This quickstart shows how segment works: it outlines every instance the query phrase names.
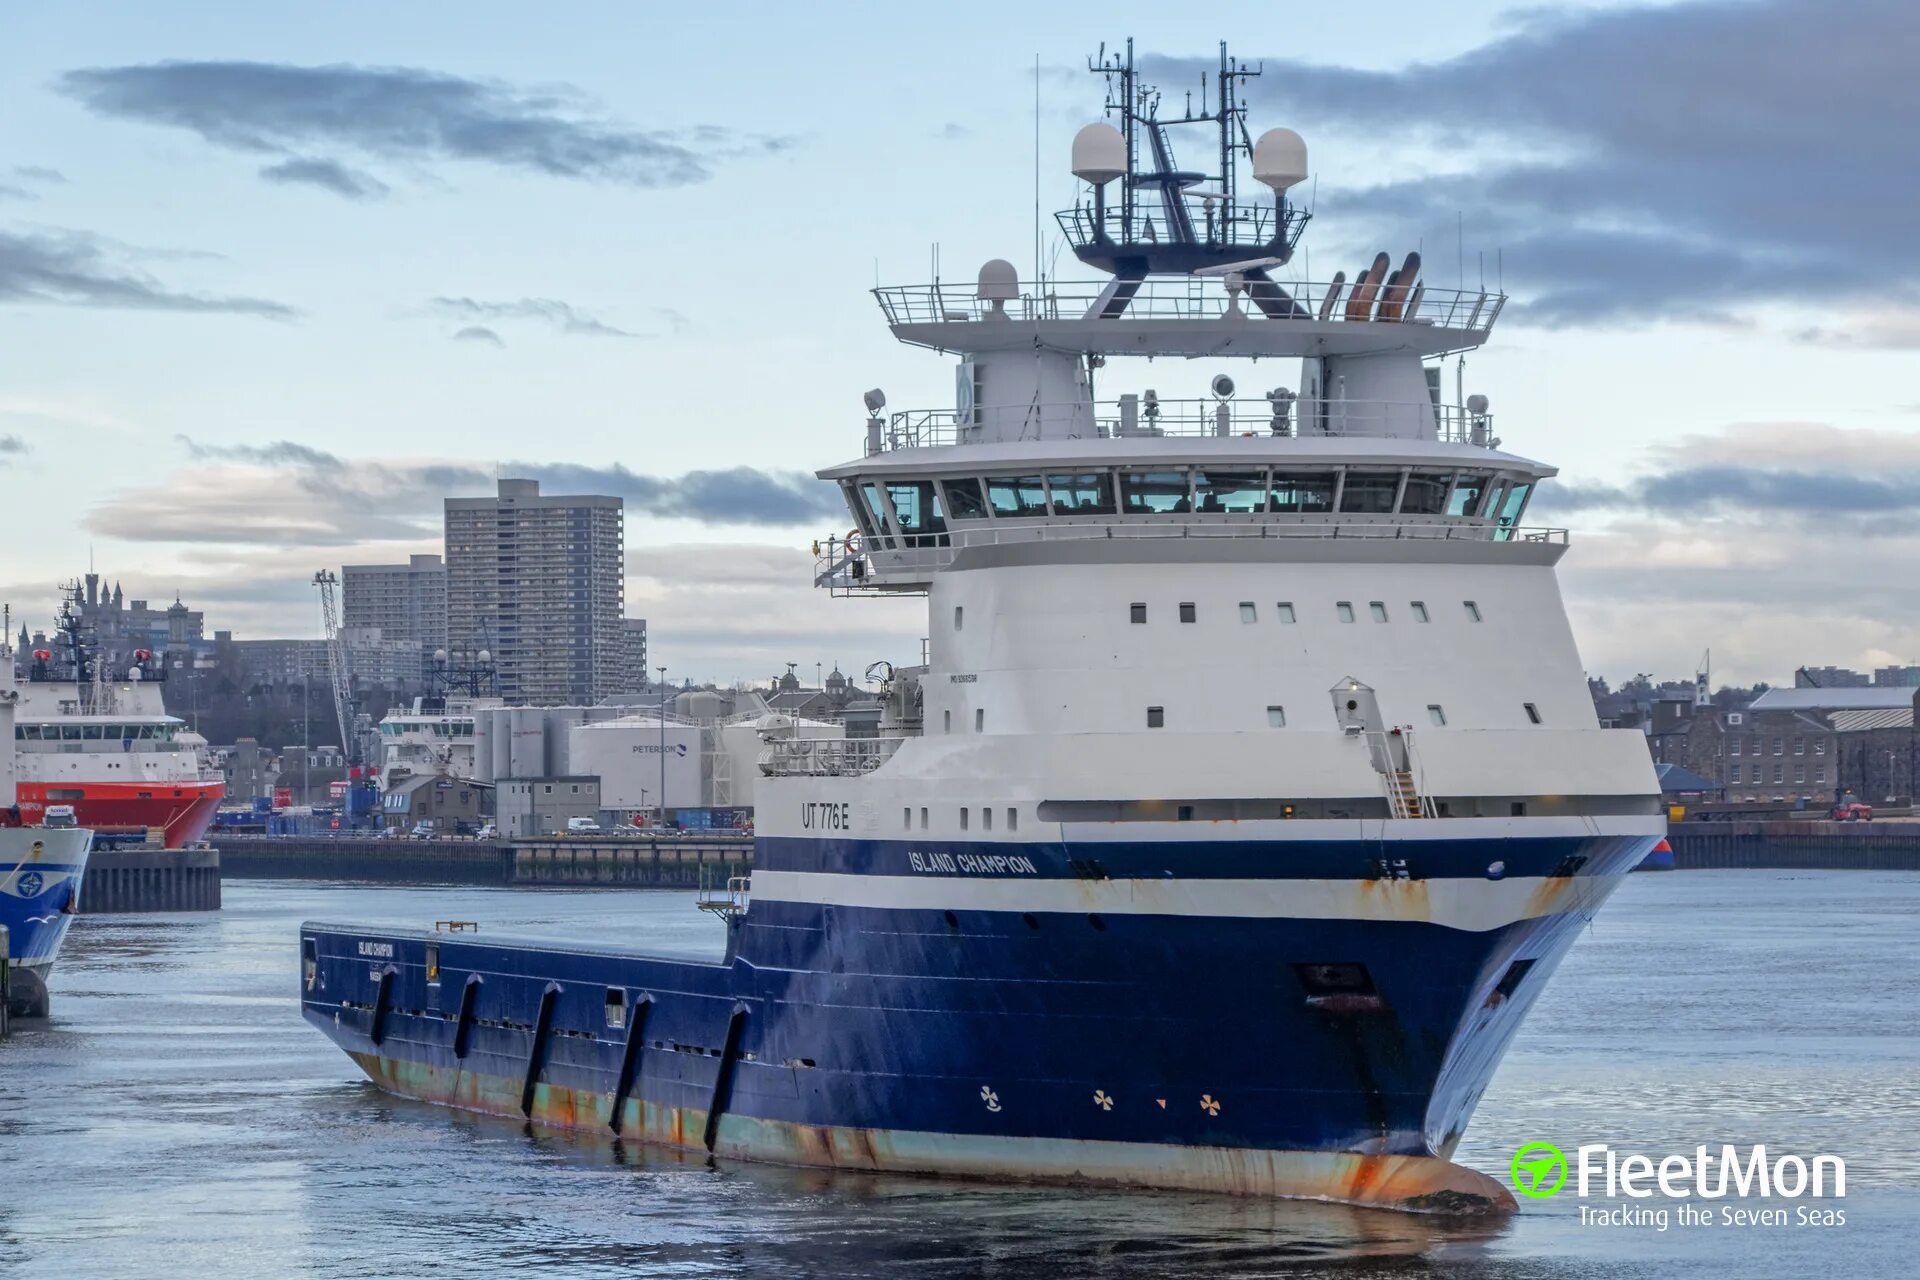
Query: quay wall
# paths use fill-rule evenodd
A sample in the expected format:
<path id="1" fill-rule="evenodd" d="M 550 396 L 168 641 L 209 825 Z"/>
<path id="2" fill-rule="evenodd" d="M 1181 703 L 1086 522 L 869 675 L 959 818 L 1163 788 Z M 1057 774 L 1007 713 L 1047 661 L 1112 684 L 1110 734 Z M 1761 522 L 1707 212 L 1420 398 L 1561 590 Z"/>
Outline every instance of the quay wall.
<path id="1" fill-rule="evenodd" d="M 1789 869 L 1920 870 L 1920 821 L 1889 820 L 1844 822 L 1799 820 L 1678 822 L 1668 830 L 1676 869 Z"/>
<path id="2" fill-rule="evenodd" d="M 380 883 L 445 883 L 489 885 L 651 887 L 699 887 L 704 881 L 723 887 L 727 876 L 745 874 L 752 864 L 752 837 L 739 836 L 663 837 L 572 837 L 508 842 L 383 840 L 379 839 L 224 835 L 221 839 L 224 874 L 236 878 L 279 878 L 366 881 Z"/>
<path id="3" fill-rule="evenodd" d="M 81 887 L 78 911 L 82 915 L 219 910 L 221 903 L 222 861 L 220 851 L 210 848 L 167 849 L 154 846 L 96 847 L 90 854 Z"/>

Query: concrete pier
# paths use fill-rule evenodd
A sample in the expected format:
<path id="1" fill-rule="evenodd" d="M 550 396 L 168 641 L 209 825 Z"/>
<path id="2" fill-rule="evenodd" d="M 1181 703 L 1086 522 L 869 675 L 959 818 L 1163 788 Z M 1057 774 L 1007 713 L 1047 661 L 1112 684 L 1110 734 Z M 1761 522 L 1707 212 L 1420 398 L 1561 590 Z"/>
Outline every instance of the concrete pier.
<path id="1" fill-rule="evenodd" d="M 80 895 L 79 912 L 84 915 L 218 910 L 220 906 L 221 855 L 213 848 L 166 849 L 150 846 L 127 847 L 96 847 L 89 857 Z"/>
<path id="2" fill-rule="evenodd" d="M 1843 822 L 1812 820 L 1681 822 L 1671 825 L 1668 838 L 1675 854 L 1675 869 L 1719 869 L 1920 870 L 1920 821 L 1892 819 L 1888 820 Z"/>
<path id="3" fill-rule="evenodd" d="M 227 835 L 221 841 L 223 875 L 236 878 L 334 879 L 391 883 L 436 883 L 549 886 L 697 887 L 704 881 L 723 884 L 728 876 L 745 874 L 752 865 L 752 838 L 747 836 L 577 836 L 513 842 L 245 836 Z"/>
<path id="4" fill-rule="evenodd" d="M 728 877 L 748 874 L 754 861 L 752 837 L 728 836 L 621 838 L 607 840 L 573 837 L 539 841 L 521 841 L 509 846 L 508 883 L 532 885 L 597 885 L 638 887 L 700 887 L 703 883 L 724 886 Z"/>

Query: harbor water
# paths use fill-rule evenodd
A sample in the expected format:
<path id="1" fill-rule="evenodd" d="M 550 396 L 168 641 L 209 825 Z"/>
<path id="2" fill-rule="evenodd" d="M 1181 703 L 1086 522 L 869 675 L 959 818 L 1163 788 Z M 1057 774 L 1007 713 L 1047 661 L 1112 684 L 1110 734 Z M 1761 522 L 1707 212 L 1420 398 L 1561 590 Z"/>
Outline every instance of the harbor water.
<path id="1" fill-rule="evenodd" d="M 1353 1275 L 1468 1277 L 1845 1274 L 1851 1280 L 1912 1275 L 1920 1229 L 1920 877 L 1902 873 L 1719 871 L 1634 876 L 1593 923 L 1550 984 L 1490 1088 L 1456 1158 L 1504 1179 L 1515 1147 L 1537 1140 L 1664 1155 L 1732 1143 L 1846 1160 L 1844 1226 L 1799 1225 L 1788 1201 L 1786 1225 L 1587 1223 L 1571 1195 L 1528 1201 L 1512 1220 L 1467 1223 L 1334 1206 L 1159 1193 L 1006 1186 L 727 1164 L 472 1116 L 383 1096 L 298 1013 L 297 926 L 301 920 L 478 921 L 484 930 L 648 946 L 678 955 L 718 955 L 721 929 L 682 891 L 586 891 L 228 882 L 220 913 L 83 917 L 74 925 L 53 984 L 56 1017 L 0 1043 L 0 1275 L 49 1277 L 481 1276 L 558 1267 L 565 1275 L 991 1277 Z M 1590 1198 L 1589 1208 L 1640 1204 Z"/>

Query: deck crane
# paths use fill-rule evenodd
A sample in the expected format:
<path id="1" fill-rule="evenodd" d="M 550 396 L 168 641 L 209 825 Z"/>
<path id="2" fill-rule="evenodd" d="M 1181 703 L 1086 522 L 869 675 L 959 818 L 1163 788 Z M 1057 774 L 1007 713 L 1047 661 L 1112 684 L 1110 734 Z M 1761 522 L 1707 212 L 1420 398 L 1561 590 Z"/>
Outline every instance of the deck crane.
<path id="1" fill-rule="evenodd" d="M 370 821 L 373 805 L 373 789 L 371 771 L 365 768 L 354 724 L 355 717 L 347 647 L 341 628 L 336 592 L 339 580 L 331 570 L 320 570 L 311 579 L 320 592 L 324 639 L 333 698 L 347 773 L 347 787 L 343 797 L 342 827 L 357 828 Z"/>

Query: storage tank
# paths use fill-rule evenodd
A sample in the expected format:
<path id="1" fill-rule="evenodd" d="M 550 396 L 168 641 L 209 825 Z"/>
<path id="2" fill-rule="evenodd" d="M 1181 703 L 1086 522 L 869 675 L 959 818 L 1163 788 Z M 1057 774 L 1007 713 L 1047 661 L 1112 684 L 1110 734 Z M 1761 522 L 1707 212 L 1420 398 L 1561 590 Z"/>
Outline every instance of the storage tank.
<path id="1" fill-rule="evenodd" d="M 493 749 L 494 744 L 493 721 L 485 709 L 474 712 L 473 750 L 474 756 L 474 777 L 477 782 L 490 783 L 495 781 Z"/>
<path id="2" fill-rule="evenodd" d="M 571 771 L 575 776 L 594 776 L 600 779 L 602 809 L 613 810 L 637 810 L 658 805 L 664 732 L 659 719 L 653 716 L 629 716 L 611 720 L 584 724 L 571 728 L 569 751 Z M 668 721 L 664 729 L 667 809 L 702 807 L 700 727 Z"/>
<path id="3" fill-rule="evenodd" d="M 751 807 L 754 803 L 754 786 L 760 777 L 759 760 L 769 738 L 794 737 L 839 739 L 845 736 L 843 727 L 836 723 L 796 718 L 782 713 L 769 713 L 750 719 L 727 723 L 718 728 L 722 749 L 728 758 L 731 786 L 730 807 Z"/>
<path id="4" fill-rule="evenodd" d="M 516 778 L 548 777 L 544 746 L 544 713 L 541 709 L 515 708 L 508 711 L 509 739 L 509 771 L 505 776 Z"/>

